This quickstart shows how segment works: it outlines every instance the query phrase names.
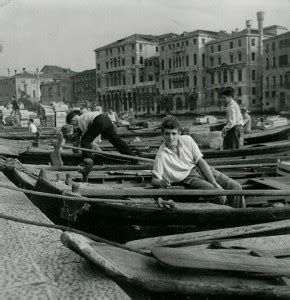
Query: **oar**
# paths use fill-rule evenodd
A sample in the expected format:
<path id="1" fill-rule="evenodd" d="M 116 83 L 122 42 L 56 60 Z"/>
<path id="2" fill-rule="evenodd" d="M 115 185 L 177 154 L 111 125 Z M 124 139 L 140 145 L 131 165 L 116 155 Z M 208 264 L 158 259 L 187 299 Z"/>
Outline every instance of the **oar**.
<path id="1" fill-rule="evenodd" d="M 102 155 L 115 157 L 118 158 L 128 159 L 138 161 L 142 161 L 149 162 L 153 163 L 154 161 L 153 159 L 145 158 L 137 156 L 126 155 L 124 154 L 113 153 L 102 151 L 85 148 L 78 147 L 66 145 L 64 145 L 61 147 L 68 149 L 84 151 L 98 154 Z"/>
<path id="2" fill-rule="evenodd" d="M 104 152 L 105 151 L 101 151 L 90 149 L 84 148 L 71 146 L 63 144 L 64 139 L 63 138 L 63 134 L 61 131 L 57 133 L 57 140 L 56 142 L 54 151 L 50 154 L 50 161 L 53 166 L 63 167 L 63 163 L 61 157 L 61 153 L 60 148 L 62 147 L 68 149 L 84 151 L 98 154 L 102 155 L 111 156 L 116 158 L 131 159 L 129 160 L 142 161 L 149 162 L 153 163 L 155 161 L 152 159 L 135 156 L 121 154 Z"/>

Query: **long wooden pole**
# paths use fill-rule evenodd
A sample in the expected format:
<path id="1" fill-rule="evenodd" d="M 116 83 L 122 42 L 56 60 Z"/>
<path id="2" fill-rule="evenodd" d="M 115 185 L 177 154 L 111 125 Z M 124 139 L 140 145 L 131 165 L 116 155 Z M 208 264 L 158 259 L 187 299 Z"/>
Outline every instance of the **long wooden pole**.
<path id="1" fill-rule="evenodd" d="M 140 157 L 136 156 L 126 155 L 122 154 L 99 151 L 91 149 L 78 147 L 66 145 L 62 145 L 63 148 L 75 150 L 84 151 L 98 154 L 106 156 L 110 156 L 118 158 L 128 159 L 138 161 L 152 162 L 153 164 L 154 160 L 153 159 Z"/>
<path id="2" fill-rule="evenodd" d="M 203 231 L 189 233 L 179 234 L 164 236 L 149 238 L 128 242 L 127 245 L 141 249 L 151 249 L 155 247 L 167 246 L 190 245 L 191 243 L 195 243 L 212 240 L 224 238 L 234 237 L 252 234 L 256 234 L 260 233 L 269 232 L 280 229 L 290 228 L 290 220 L 284 220 L 282 221 L 278 221 L 260 224 L 250 225 L 228 228 Z"/>

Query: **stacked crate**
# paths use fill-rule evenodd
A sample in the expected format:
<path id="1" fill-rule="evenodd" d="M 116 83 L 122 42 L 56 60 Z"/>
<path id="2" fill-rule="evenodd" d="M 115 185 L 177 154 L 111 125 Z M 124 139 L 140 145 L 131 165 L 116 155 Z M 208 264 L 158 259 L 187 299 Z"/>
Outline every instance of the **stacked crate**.
<path id="1" fill-rule="evenodd" d="M 66 115 L 68 108 L 68 106 L 66 104 L 62 103 L 54 103 L 53 105 L 55 113 L 55 126 L 57 127 L 61 127 L 66 124 Z"/>
<path id="2" fill-rule="evenodd" d="M 41 108 L 41 126 L 46 127 L 55 127 L 55 113 L 53 107 L 51 106 L 42 105 Z"/>
<path id="3" fill-rule="evenodd" d="M 24 109 L 20 110 L 20 126 L 23 127 L 28 127 L 29 117 L 29 111 Z"/>

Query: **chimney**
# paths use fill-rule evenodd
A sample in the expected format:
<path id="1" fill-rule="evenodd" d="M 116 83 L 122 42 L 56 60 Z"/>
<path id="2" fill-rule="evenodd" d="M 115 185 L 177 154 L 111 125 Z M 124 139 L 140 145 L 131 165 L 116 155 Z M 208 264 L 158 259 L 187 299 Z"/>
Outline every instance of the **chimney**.
<path id="1" fill-rule="evenodd" d="M 250 33 L 251 25 L 252 27 L 252 20 L 246 20 L 246 25 L 247 33 Z"/>
<path id="2" fill-rule="evenodd" d="M 263 48 L 263 29 L 264 15 L 265 13 L 261 11 L 260 11 L 258 12 L 257 13 L 258 29 L 259 36 L 258 45 L 258 53 L 261 57 L 262 56 Z"/>

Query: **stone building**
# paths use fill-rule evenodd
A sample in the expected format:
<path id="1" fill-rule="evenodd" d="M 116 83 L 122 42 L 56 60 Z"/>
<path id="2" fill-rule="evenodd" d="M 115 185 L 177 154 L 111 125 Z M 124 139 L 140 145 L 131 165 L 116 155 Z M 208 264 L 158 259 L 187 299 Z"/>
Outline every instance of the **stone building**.
<path id="1" fill-rule="evenodd" d="M 15 95 L 17 99 L 21 101 L 25 106 L 28 109 L 33 107 L 35 103 L 39 102 L 40 98 L 40 85 L 43 83 L 48 82 L 53 80 L 53 77 L 50 75 L 37 72 L 27 72 L 24 68 L 22 73 L 15 73 L 15 75 L 6 77 L 7 78 L 0 79 L 0 105 L 5 105 L 9 103 L 14 95 Z"/>
<path id="2" fill-rule="evenodd" d="M 69 103 L 71 106 L 73 102 L 74 93 L 73 92 L 73 81 L 69 76 L 68 78 L 60 79 L 55 79 L 51 81 L 47 82 L 41 84 L 40 89 L 41 87 L 41 103 L 45 105 L 49 105 L 54 102 L 60 102 Z"/>
<path id="3" fill-rule="evenodd" d="M 272 37 L 275 33 L 273 29 L 280 26 L 263 27 L 264 12 L 257 12 L 258 29 L 253 29 L 251 20 L 246 20 L 246 28 L 240 31 L 237 29 L 223 38 L 209 42 L 206 46 L 207 68 L 206 88 L 205 93 L 206 97 L 205 102 L 210 110 L 215 110 L 221 107 L 221 103 L 219 99 L 220 90 L 226 87 L 230 87 L 234 88 L 236 98 L 239 104 L 245 105 L 252 111 L 262 111 L 263 95 L 263 41 Z"/>
<path id="4" fill-rule="evenodd" d="M 88 104 L 90 107 L 95 100 L 96 102 L 96 69 L 89 69 L 91 70 L 87 70 L 74 74 L 72 78 L 73 80 L 74 103 L 77 106 L 84 105 Z"/>
<path id="5" fill-rule="evenodd" d="M 134 108 L 134 110 L 138 111 L 137 103 L 146 99 L 140 94 L 146 93 L 150 93 L 157 88 L 153 82 L 158 80 L 157 74 L 154 74 L 155 80 L 151 80 L 151 76 L 146 76 L 147 72 L 146 67 L 151 67 L 149 65 L 145 66 L 145 62 L 150 58 L 159 56 L 159 42 L 163 39 L 173 34 L 167 34 L 160 36 L 135 34 L 119 40 L 106 46 L 95 49 L 96 67 L 96 91 L 98 101 L 105 111 L 110 108 L 118 112 L 126 111 L 130 108 Z M 140 104 L 140 109 L 144 107 L 144 104 Z"/>
<path id="6" fill-rule="evenodd" d="M 288 29 L 282 27 L 277 27 L 276 30 L 277 35 L 268 39 L 264 41 L 264 85 L 263 110 L 266 111 L 280 112 L 281 111 L 290 111 L 290 32 L 278 34 Z"/>
<path id="7" fill-rule="evenodd" d="M 160 112 L 167 113 L 175 113 L 196 112 L 201 110 L 203 106 L 204 93 L 206 70 L 206 55 L 205 51 L 206 45 L 209 41 L 217 39 L 221 35 L 225 35 L 221 32 L 217 32 L 202 30 L 197 30 L 189 33 L 185 32 L 183 34 L 172 37 L 160 42 L 160 94 L 161 96 L 159 105 L 160 107 Z"/>

